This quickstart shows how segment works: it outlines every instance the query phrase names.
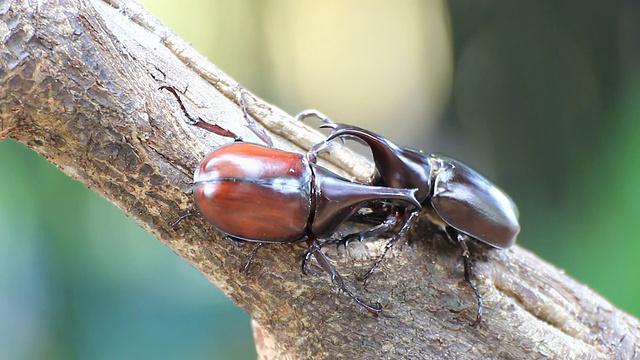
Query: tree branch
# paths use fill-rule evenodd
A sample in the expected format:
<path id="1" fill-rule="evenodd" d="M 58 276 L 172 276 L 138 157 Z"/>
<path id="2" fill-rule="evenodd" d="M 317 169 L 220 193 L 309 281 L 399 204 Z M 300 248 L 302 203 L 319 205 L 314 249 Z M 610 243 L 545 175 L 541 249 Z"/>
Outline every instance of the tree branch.
<path id="1" fill-rule="evenodd" d="M 196 268 L 253 317 L 259 351 L 262 358 L 541 358 L 633 358 L 639 356 L 640 323 L 582 285 L 518 246 L 505 251 L 476 251 L 475 262 L 476 282 L 485 299 L 485 314 L 481 328 L 469 327 L 475 316 L 475 298 L 464 282 L 458 250 L 430 234 L 424 221 L 414 229 L 409 245 L 397 245 L 366 285 L 357 281 L 375 259 L 384 242 L 351 245 L 347 254 L 328 251 L 350 286 L 363 298 L 385 306 L 380 317 L 372 316 L 335 289 L 326 276 L 303 276 L 300 270 L 301 246 L 270 246 L 260 251 L 249 275 L 239 274 L 249 249 L 233 245 L 200 219 L 188 220 L 175 231 L 167 224 L 194 208 L 189 189 L 193 170 L 206 151 L 229 140 L 188 126 L 171 95 L 157 90 L 160 85 L 171 85 L 181 90 L 190 112 L 233 131 L 250 140 L 259 142 L 246 128 L 237 101 L 237 84 L 135 3 L 125 0 L 82 0 L 32 1 L 0 1 L 0 80 L 0 140 L 11 137 L 36 151 L 70 176 L 79 180 L 121 209 Z M 322 139 L 321 135 L 294 121 L 280 110 L 249 94 L 247 101 L 249 113 L 275 137 L 276 147 L 300 152 Z M 331 161 L 362 179 L 370 173 L 370 165 L 340 148 L 332 152 Z"/>

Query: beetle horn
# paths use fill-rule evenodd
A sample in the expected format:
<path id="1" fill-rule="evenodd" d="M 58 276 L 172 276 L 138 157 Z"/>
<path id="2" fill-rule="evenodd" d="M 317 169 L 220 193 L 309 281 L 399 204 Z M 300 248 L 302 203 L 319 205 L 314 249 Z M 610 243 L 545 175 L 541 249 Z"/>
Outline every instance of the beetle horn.
<path id="1" fill-rule="evenodd" d="M 334 232 L 336 228 L 368 202 L 375 201 L 385 201 L 402 204 L 407 207 L 418 209 L 422 206 L 416 197 L 417 189 L 396 188 L 372 186 L 354 182 L 340 177 L 326 169 L 315 164 L 311 164 L 314 173 L 315 189 L 315 216 L 312 222 L 312 232 L 319 237 L 323 237 Z"/>
<path id="2" fill-rule="evenodd" d="M 326 141 L 341 137 L 346 137 L 368 145 L 371 150 L 376 167 L 376 171 L 373 176 L 372 184 L 389 186 L 395 188 L 418 188 L 417 199 L 422 202 L 428 197 L 431 186 L 431 166 L 427 157 L 418 151 L 401 147 L 381 136 L 365 129 L 350 125 L 337 124 L 323 124 L 321 128 L 331 128 L 332 130 Z"/>

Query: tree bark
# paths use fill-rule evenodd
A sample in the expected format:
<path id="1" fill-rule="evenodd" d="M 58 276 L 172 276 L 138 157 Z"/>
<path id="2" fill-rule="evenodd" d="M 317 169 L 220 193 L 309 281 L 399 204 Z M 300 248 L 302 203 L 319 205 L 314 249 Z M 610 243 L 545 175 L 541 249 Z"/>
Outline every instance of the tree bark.
<path id="1" fill-rule="evenodd" d="M 351 245 L 347 250 L 326 249 L 350 287 L 364 299 L 384 305 L 381 316 L 372 316 L 335 288 L 325 274 L 304 276 L 299 269 L 304 247 L 295 245 L 272 245 L 260 250 L 249 274 L 239 274 L 252 246 L 237 247 L 200 219 L 188 219 L 174 231 L 168 224 L 194 207 L 190 192 L 192 172 L 207 150 L 231 140 L 188 126 L 174 98 L 158 86 L 171 84 L 184 93 L 183 98 L 190 112 L 235 132 L 250 141 L 260 142 L 246 128 L 237 99 L 237 84 L 137 4 L 127 0 L 96 0 L 0 1 L 0 140 L 10 137 L 30 147 L 66 173 L 108 199 L 202 273 L 253 317 L 259 358 L 617 358 L 626 359 L 640 357 L 638 320 L 616 308 L 594 292 L 518 246 L 498 252 L 475 248 L 475 279 L 486 302 L 483 322 L 479 328 L 470 327 L 476 312 L 475 297 L 464 282 L 459 251 L 429 231 L 424 220 L 411 232 L 408 243 L 396 245 L 366 285 L 356 280 L 376 258 L 385 241 Z M 273 136 L 277 148 L 301 152 L 322 139 L 321 135 L 298 123 L 282 111 L 248 93 L 248 112 Z M 360 179 L 368 177 L 371 165 L 338 146 L 331 154 L 330 161 Z"/>

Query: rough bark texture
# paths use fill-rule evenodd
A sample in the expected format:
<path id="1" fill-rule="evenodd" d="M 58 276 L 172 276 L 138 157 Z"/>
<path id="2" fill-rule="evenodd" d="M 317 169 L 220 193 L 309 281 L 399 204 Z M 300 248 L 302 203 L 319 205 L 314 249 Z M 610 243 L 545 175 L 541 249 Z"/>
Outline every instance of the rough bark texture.
<path id="1" fill-rule="evenodd" d="M 462 268 L 458 250 L 430 234 L 423 222 L 413 230 L 409 244 L 397 245 L 366 285 L 355 279 L 365 272 L 379 252 L 382 242 L 350 245 L 348 253 L 329 251 L 350 287 L 367 300 L 383 304 L 384 312 L 376 318 L 342 294 L 337 294 L 326 275 L 304 276 L 300 270 L 301 246 L 269 246 L 259 252 L 249 275 L 238 274 L 251 247 L 237 247 L 198 219 L 190 219 L 175 232 L 167 224 L 194 207 L 189 191 L 192 171 L 209 148 L 230 141 L 186 125 L 173 97 L 157 88 L 168 83 L 185 92 L 184 99 L 190 111 L 256 141 L 245 127 L 236 99 L 236 83 L 201 56 L 137 4 L 124 0 L 97 0 L 0 1 L 0 140 L 10 137 L 30 147 L 65 172 L 108 199 L 200 271 L 253 317 L 260 358 L 616 358 L 627 359 L 640 356 L 638 341 L 640 327 L 638 320 L 624 313 L 581 284 L 517 246 L 507 250 L 476 252 L 475 265 L 477 285 L 485 298 L 485 316 L 481 328 L 470 328 L 476 309 L 475 298 L 462 279 Z M 247 100 L 250 113 L 275 137 L 277 147 L 291 150 L 309 147 L 322 136 L 294 122 L 282 111 L 250 95 Z M 368 175 L 369 166 L 347 152 L 334 151 L 332 162 L 360 177 Z"/>

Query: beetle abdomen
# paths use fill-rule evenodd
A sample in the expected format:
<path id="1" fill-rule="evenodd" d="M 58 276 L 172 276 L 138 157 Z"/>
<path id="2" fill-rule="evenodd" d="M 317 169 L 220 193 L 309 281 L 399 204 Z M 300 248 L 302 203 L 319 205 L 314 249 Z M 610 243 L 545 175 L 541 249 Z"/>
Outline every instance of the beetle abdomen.
<path id="1" fill-rule="evenodd" d="M 259 242 L 290 242 L 300 239 L 305 233 L 311 210 L 311 171 L 306 161 L 302 155 L 273 149 L 253 144 L 243 143 L 233 143 L 214 150 L 200 164 L 194 175 L 194 193 L 197 205 L 200 211 L 211 224 L 220 230 L 235 237 Z"/>
<path id="2" fill-rule="evenodd" d="M 489 245 L 498 248 L 507 248 L 512 246 L 520 229 L 517 209 L 510 198 L 498 188 L 481 175 L 466 165 L 456 160 L 439 155 L 431 155 L 435 158 L 441 159 L 442 167 L 436 170 L 436 174 L 433 184 L 433 194 L 431 198 L 431 202 L 436 213 L 449 225 L 457 230 Z"/>

